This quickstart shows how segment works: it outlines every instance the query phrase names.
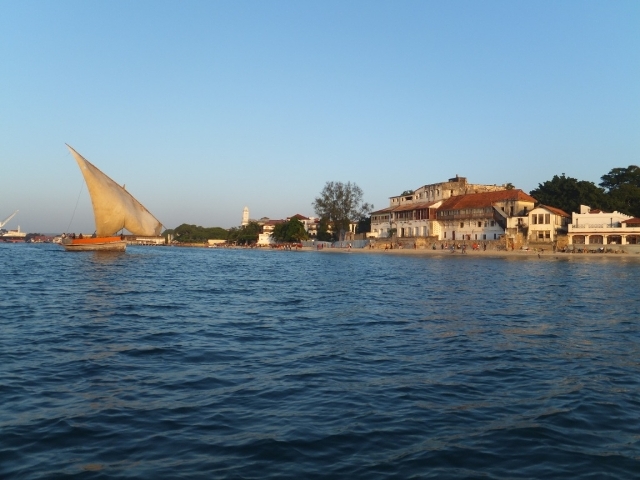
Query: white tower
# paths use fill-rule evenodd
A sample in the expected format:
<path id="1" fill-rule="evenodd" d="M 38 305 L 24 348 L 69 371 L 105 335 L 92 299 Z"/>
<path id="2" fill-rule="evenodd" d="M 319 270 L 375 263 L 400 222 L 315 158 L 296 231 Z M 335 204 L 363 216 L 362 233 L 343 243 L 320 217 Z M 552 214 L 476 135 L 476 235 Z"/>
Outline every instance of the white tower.
<path id="1" fill-rule="evenodd" d="M 240 225 L 244 226 L 248 225 L 249 221 L 249 209 L 246 205 L 243 210 L 242 220 L 242 224 Z"/>

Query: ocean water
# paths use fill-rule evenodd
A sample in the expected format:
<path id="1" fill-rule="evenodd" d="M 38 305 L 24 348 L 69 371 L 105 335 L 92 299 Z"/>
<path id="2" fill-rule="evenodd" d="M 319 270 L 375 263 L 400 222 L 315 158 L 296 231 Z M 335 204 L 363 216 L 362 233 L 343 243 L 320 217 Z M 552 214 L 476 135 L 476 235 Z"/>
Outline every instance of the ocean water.
<path id="1" fill-rule="evenodd" d="M 395 478 L 570 478 L 574 479 L 637 478 L 640 474 L 640 261 L 599 257 L 589 262 L 568 258 L 432 257 L 334 253 L 131 247 L 125 254 L 67 253 L 56 245 L 0 245 L 0 478 L 210 478 L 275 479 L 339 478 L 360 479 Z"/>

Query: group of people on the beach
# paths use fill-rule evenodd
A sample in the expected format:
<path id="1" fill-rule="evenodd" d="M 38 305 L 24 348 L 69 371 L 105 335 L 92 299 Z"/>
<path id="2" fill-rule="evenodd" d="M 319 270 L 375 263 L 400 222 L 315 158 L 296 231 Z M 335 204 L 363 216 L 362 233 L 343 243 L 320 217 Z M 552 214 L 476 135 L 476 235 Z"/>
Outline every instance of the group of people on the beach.
<path id="1" fill-rule="evenodd" d="M 442 250 L 449 250 L 454 254 L 456 250 L 460 250 L 462 254 L 467 254 L 467 244 L 465 243 L 462 244 L 458 243 L 450 243 L 446 242 L 439 245 Z M 480 244 L 475 242 L 471 246 L 473 251 L 480 251 Z M 487 244 L 483 242 L 482 247 L 483 251 L 487 251 Z M 437 246 L 435 242 L 432 247 L 433 250 L 437 250 Z"/>

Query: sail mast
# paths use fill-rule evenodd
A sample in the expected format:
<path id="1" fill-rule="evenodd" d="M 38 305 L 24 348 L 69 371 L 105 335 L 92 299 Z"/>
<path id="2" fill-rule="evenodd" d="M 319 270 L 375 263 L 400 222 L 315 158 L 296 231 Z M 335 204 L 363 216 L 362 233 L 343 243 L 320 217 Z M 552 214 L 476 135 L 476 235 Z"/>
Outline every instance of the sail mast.
<path id="1" fill-rule="evenodd" d="M 109 236 L 124 228 L 136 235 L 157 236 L 161 233 L 162 224 L 137 200 L 131 194 L 92 164 L 70 146 L 67 145 L 82 173 L 92 201 L 96 226 L 96 232 L 98 236 Z"/>

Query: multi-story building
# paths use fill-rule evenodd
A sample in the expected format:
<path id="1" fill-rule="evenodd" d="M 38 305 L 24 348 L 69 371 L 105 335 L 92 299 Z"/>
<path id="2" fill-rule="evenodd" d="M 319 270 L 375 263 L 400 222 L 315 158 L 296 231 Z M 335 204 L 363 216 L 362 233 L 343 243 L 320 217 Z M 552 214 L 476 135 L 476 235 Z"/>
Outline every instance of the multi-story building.
<path id="1" fill-rule="evenodd" d="M 371 219 L 371 237 L 387 237 L 394 232 L 401 237 L 424 236 L 440 236 L 440 226 L 436 221 L 436 211 L 444 201 L 452 197 L 476 193 L 505 190 L 506 186 L 475 184 L 468 183 L 466 178 L 457 176 L 445 182 L 424 185 L 411 192 L 406 192 L 398 196 L 390 197 L 390 204 L 387 208 L 373 212 Z"/>
<path id="2" fill-rule="evenodd" d="M 562 210 L 557 208 L 543 205 L 540 205 L 530 211 L 528 217 L 528 240 L 531 242 L 555 242 L 559 234 L 566 234 L 571 218 L 569 214 Z"/>
<path id="3" fill-rule="evenodd" d="M 318 229 L 319 223 L 319 218 L 315 217 L 306 217 L 300 214 L 297 214 L 293 216 L 286 219 L 288 221 L 294 218 L 298 219 L 304 226 L 307 233 L 312 238 L 317 236 Z"/>
<path id="4" fill-rule="evenodd" d="M 441 229 L 438 239 L 463 240 L 495 240 L 501 238 L 505 234 L 515 235 L 522 232 L 526 226 L 529 211 L 535 207 L 535 199 L 519 189 L 504 190 L 468 194 L 451 197 L 443 202 L 437 210 L 437 219 Z"/>
<path id="5" fill-rule="evenodd" d="M 640 219 L 618 212 L 604 212 L 581 204 L 579 213 L 573 212 L 571 224 L 568 229 L 569 244 L 573 244 L 574 249 L 589 245 L 604 248 L 603 245 L 640 245 Z"/>
<path id="6" fill-rule="evenodd" d="M 317 235 L 319 223 L 319 218 L 315 217 L 306 217 L 300 214 L 296 214 L 285 219 L 273 220 L 266 217 L 261 218 L 258 223 L 262 228 L 262 232 L 259 236 L 258 245 L 269 245 L 274 243 L 271 235 L 277 225 L 287 222 L 292 219 L 295 218 L 301 222 L 304 226 L 306 231 L 310 238 L 315 238 Z"/>

